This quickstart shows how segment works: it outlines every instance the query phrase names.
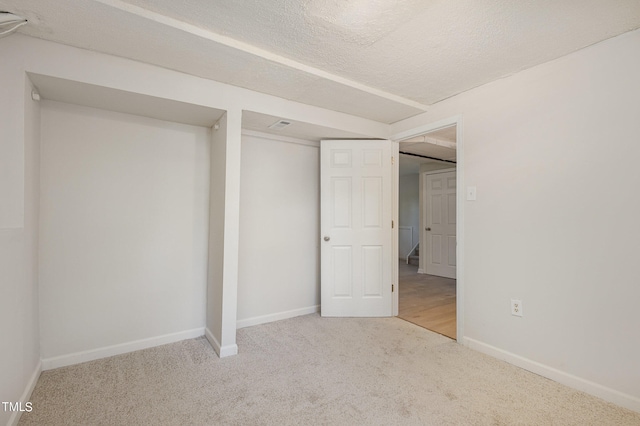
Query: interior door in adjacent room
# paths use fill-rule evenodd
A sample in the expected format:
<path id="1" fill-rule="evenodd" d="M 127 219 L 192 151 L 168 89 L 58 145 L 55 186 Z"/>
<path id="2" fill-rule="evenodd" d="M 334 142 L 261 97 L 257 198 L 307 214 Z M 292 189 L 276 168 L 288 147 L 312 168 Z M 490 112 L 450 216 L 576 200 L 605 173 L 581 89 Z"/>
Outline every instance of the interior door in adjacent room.
<path id="1" fill-rule="evenodd" d="M 340 317 L 379 317 L 392 315 L 392 167 L 391 142 L 387 140 L 322 140 L 321 146 L 321 316 Z"/>
<path id="2" fill-rule="evenodd" d="M 456 279 L 456 171 L 449 172 L 425 175 L 426 199 L 425 214 L 424 218 L 427 248 L 426 270 L 427 274 Z"/>

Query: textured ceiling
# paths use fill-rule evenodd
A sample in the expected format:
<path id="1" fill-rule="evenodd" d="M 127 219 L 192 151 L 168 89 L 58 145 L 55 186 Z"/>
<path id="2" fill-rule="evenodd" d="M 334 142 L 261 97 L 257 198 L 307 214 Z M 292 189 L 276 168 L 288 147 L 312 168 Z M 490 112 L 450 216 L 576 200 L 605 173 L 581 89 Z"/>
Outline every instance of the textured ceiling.
<path id="1" fill-rule="evenodd" d="M 640 27 L 640 0 L 458 0 L 277 0 L 261 1 L 239 0 L 220 1 L 200 0 L 0 0 L 0 8 L 26 16 L 31 21 L 18 32 L 71 45 L 134 59 L 309 104 L 389 123 L 420 113 L 433 103 L 474 87 L 561 56 L 600 41 Z"/>

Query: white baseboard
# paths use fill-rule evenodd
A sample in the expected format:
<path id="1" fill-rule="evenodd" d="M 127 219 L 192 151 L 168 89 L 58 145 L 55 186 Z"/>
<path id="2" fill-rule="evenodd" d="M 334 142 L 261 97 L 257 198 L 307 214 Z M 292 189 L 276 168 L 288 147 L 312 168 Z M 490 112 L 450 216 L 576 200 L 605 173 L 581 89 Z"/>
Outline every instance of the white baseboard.
<path id="1" fill-rule="evenodd" d="M 19 401 L 23 408 L 27 402 L 29 402 L 31 395 L 34 389 L 42 371 L 42 363 L 43 362 L 39 361 L 35 368 L 29 381 Z M 7 424 L 9 426 L 13 426 L 17 425 L 20 419 L 22 412 L 18 411 L 13 412 Z"/>
<path id="2" fill-rule="evenodd" d="M 419 274 L 424 274 L 426 273 L 423 269 L 419 268 L 417 272 Z"/>
<path id="3" fill-rule="evenodd" d="M 463 340 L 464 345 L 470 348 L 507 362 L 511 364 L 532 372 L 578 390 L 631 410 L 640 412 L 640 398 L 624 393 L 556 369 L 495 347 L 468 337 L 464 337 Z"/>
<path id="4" fill-rule="evenodd" d="M 204 334 L 204 327 L 194 329 L 135 341 L 69 354 L 50 358 L 42 359 L 42 370 L 48 370 L 113 356 L 153 347 L 176 342 L 183 340 L 199 337 Z"/>
<path id="5" fill-rule="evenodd" d="M 320 310 L 320 304 L 308 307 L 261 316 L 254 317 L 237 321 L 236 326 L 238 329 L 256 325 L 263 324 L 276 321 L 319 312 Z"/>
<path id="6" fill-rule="evenodd" d="M 229 356 L 238 355 L 238 348 L 237 344 L 221 346 L 219 342 L 207 327 L 205 330 L 205 335 L 207 339 L 213 348 L 220 358 L 223 358 Z"/>
<path id="7" fill-rule="evenodd" d="M 221 345 L 212 333 L 208 328 L 205 328 L 205 336 L 217 354 L 220 355 L 220 351 Z"/>
<path id="8" fill-rule="evenodd" d="M 230 345 L 224 346 L 220 348 L 219 357 L 222 358 L 230 356 L 233 356 L 238 354 L 238 348 L 237 344 L 232 344 L 234 345 Z"/>

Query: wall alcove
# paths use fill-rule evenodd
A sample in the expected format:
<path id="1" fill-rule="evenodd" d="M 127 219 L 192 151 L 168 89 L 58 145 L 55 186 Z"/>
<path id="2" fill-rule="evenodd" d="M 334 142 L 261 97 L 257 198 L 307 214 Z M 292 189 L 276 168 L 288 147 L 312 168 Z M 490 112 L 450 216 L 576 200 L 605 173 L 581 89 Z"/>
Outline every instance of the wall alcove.
<path id="1" fill-rule="evenodd" d="M 28 77 L 39 96 L 40 142 L 39 271 L 41 335 L 41 353 L 44 369 L 52 368 L 205 334 L 206 325 L 217 313 L 207 307 L 208 274 L 210 257 L 209 242 L 211 189 L 212 151 L 215 124 L 227 117 L 224 110 L 39 74 L 28 73 Z"/>

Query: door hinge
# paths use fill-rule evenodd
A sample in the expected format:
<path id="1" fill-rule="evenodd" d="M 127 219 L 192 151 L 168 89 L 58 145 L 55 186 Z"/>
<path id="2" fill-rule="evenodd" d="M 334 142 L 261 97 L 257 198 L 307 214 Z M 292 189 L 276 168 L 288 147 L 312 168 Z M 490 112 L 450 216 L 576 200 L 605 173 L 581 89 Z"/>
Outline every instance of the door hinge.
<path id="1" fill-rule="evenodd" d="M 392 155 L 391 160 L 391 164 L 394 165 L 394 158 Z"/>
<path id="2" fill-rule="evenodd" d="M 392 284 L 392 294 L 394 291 L 394 284 Z"/>
<path id="3" fill-rule="evenodd" d="M 392 219 L 392 229 L 394 229 L 394 222 Z"/>

